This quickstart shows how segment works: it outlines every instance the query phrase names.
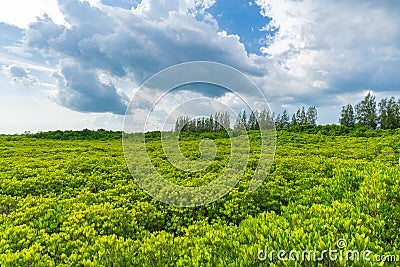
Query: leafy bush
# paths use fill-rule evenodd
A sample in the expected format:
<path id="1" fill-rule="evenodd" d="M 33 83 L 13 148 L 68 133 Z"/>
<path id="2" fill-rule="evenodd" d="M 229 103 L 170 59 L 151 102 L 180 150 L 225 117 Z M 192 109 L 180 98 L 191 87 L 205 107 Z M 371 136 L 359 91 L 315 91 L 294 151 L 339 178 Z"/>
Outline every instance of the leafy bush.
<path id="1" fill-rule="evenodd" d="M 270 250 L 315 250 L 318 258 L 324 249 L 335 248 L 337 239 L 345 239 L 349 250 L 370 250 L 372 255 L 391 254 L 399 256 L 400 240 L 400 169 L 397 162 L 400 155 L 400 131 L 350 130 L 344 127 L 314 127 L 279 130 L 276 157 L 270 173 L 257 192 L 248 192 L 248 185 L 258 161 L 259 151 L 257 147 L 259 135 L 258 131 L 250 131 L 251 153 L 245 174 L 236 187 L 221 199 L 207 205 L 190 208 L 180 208 L 169 206 L 154 200 L 137 186 L 126 166 L 120 140 L 116 138 L 97 140 L 91 133 L 86 137 L 58 138 L 56 134 L 18 137 L 0 136 L 0 266 L 77 266 L 262 266 L 396 266 L 396 263 L 342 260 L 330 261 L 326 258 L 320 261 L 280 261 L 276 258 L 262 262 L 257 255 L 266 248 Z M 146 144 L 151 158 L 159 170 L 174 182 L 185 184 L 210 182 L 223 169 L 230 155 L 226 132 L 209 133 L 183 133 L 180 144 L 186 157 L 197 158 L 199 141 L 203 138 L 214 139 L 217 146 L 217 157 L 210 169 L 198 174 L 191 174 L 172 168 L 166 160 L 159 142 L 159 133 L 146 134 Z M 147 155 L 137 155 L 139 163 Z"/>

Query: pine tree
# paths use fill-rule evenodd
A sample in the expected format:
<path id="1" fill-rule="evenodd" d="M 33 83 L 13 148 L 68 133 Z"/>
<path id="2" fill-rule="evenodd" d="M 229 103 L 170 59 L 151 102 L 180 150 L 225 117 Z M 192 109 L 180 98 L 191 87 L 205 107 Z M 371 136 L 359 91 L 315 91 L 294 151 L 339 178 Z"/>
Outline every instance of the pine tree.
<path id="1" fill-rule="evenodd" d="M 256 128 L 256 124 L 257 122 L 256 117 L 254 112 L 252 111 L 249 117 L 248 124 L 248 129 L 251 130 L 255 130 Z"/>
<path id="2" fill-rule="evenodd" d="M 290 125 L 291 127 L 299 125 L 298 124 L 298 122 L 296 114 L 293 114 Z"/>
<path id="3" fill-rule="evenodd" d="M 313 125 L 315 126 L 317 123 L 318 115 L 317 110 L 315 106 L 312 106 L 308 108 L 306 116 L 306 124 Z"/>
<path id="4" fill-rule="evenodd" d="M 185 132 L 189 131 L 188 125 L 189 119 L 189 117 L 185 116 L 183 116 L 179 118 L 180 122 L 179 123 L 179 128 L 181 132 Z"/>
<path id="5" fill-rule="evenodd" d="M 339 121 L 341 125 L 349 127 L 354 127 L 355 125 L 355 118 L 353 106 L 350 104 L 347 105 L 342 107 L 341 116 L 340 120 Z"/>
<path id="6" fill-rule="evenodd" d="M 258 117 L 258 120 L 259 128 L 264 129 L 268 126 L 267 123 L 267 113 L 265 109 L 262 111 L 261 111 Z"/>
<path id="7" fill-rule="evenodd" d="M 230 130 L 230 117 L 228 113 L 229 112 L 225 112 L 223 115 L 223 119 L 222 122 L 224 129 L 228 130 L 229 128 Z"/>
<path id="8" fill-rule="evenodd" d="M 174 130 L 175 132 L 179 132 L 180 128 L 180 119 L 179 117 L 176 121 Z"/>
<path id="9" fill-rule="evenodd" d="M 377 111 L 375 97 L 371 95 L 370 91 L 362 101 L 357 104 L 355 108 L 356 112 L 356 116 L 357 122 L 358 123 L 367 127 L 370 129 L 376 129 L 377 125 Z"/>
<path id="10" fill-rule="evenodd" d="M 306 112 L 304 107 L 302 107 L 300 113 L 300 117 L 299 124 L 302 125 L 306 125 L 307 123 L 307 117 Z"/>
<path id="11" fill-rule="evenodd" d="M 278 128 L 283 128 L 281 117 L 281 116 L 282 115 L 278 114 L 275 121 L 275 126 Z"/>
<path id="12" fill-rule="evenodd" d="M 298 109 L 295 114 L 295 117 L 296 125 L 300 125 L 301 123 L 301 118 L 302 120 L 301 115 L 301 109 Z"/>
<path id="13" fill-rule="evenodd" d="M 208 132 L 213 132 L 214 130 L 214 125 L 215 127 L 214 123 L 214 119 L 212 115 L 211 115 L 209 119 L 209 127 Z"/>
<path id="14" fill-rule="evenodd" d="M 378 120 L 380 128 L 385 129 L 395 129 L 400 127 L 400 108 L 394 97 L 389 98 L 391 99 L 386 98 L 382 99 L 378 104 L 379 108 L 379 113 Z"/>
<path id="15" fill-rule="evenodd" d="M 245 110 L 242 112 L 241 123 L 241 124 L 244 130 L 248 130 L 247 119 L 246 111 Z"/>
<path id="16" fill-rule="evenodd" d="M 276 119 L 275 113 L 272 113 L 271 115 L 270 111 L 267 111 L 267 128 L 269 129 L 275 127 L 275 117 Z"/>
<path id="17" fill-rule="evenodd" d="M 221 117 L 219 112 L 218 112 L 214 114 L 214 131 L 219 131 L 221 127 Z"/>
<path id="18" fill-rule="evenodd" d="M 239 112 L 238 116 L 235 122 L 234 129 L 237 130 L 243 130 L 242 119 L 242 112 Z"/>
<path id="19" fill-rule="evenodd" d="M 284 129 L 285 128 L 289 127 L 289 122 L 290 118 L 288 113 L 287 110 L 284 110 L 281 117 L 281 125 Z"/>
<path id="20" fill-rule="evenodd" d="M 259 119 L 260 114 L 259 111 L 255 110 L 257 111 L 254 111 L 255 119 L 255 129 L 253 130 L 260 130 Z"/>

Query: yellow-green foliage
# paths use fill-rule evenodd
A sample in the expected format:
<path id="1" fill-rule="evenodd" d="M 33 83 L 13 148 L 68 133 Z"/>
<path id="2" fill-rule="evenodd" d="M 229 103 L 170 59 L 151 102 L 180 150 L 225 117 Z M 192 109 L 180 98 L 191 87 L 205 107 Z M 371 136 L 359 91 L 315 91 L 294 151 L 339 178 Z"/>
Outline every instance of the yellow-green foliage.
<path id="1" fill-rule="evenodd" d="M 374 137 L 331 136 L 281 131 L 278 138 L 277 155 L 270 174 L 258 190 L 250 193 L 247 188 L 258 159 L 257 132 L 250 133 L 253 145 L 247 172 L 237 186 L 222 199 L 208 205 L 192 208 L 177 208 L 155 201 L 138 187 L 128 171 L 123 157 L 121 142 L 117 140 L 56 140 L 21 137 L 0 137 L 0 266 L 257 266 L 399 266 L 400 263 L 349 261 L 296 261 L 258 261 L 257 254 L 266 247 L 271 250 L 322 250 L 335 247 L 337 239 L 346 239 L 347 249 L 370 250 L 372 255 L 389 254 L 400 256 L 400 169 L 397 164 L 400 153 L 400 133 L 384 132 Z M 229 159 L 229 140 L 221 137 L 217 139 L 217 159 L 209 169 L 199 174 L 189 174 L 175 169 L 165 160 L 159 142 L 155 139 L 147 144 L 150 156 L 159 171 L 175 182 L 189 185 L 207 183 L 220 173 Z M 196 147 L 200 139 L 188 134 L 180 143 L 188 158 L 199 157 Z"/>

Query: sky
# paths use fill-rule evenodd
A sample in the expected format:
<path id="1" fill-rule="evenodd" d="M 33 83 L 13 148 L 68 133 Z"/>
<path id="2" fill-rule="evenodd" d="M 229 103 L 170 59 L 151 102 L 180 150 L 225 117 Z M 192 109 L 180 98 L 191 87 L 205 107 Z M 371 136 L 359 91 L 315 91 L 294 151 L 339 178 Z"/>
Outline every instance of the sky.
<path id="1" fill-rule="evenodd" d="M 261 0 L 251 1 L 229 0 L 64 0 L 2 0 L 0 7 L 0 133 L 5 134 L 54 130 L 83 129 L 83 128 L 121 130 L 128 105 L 133 98 L 138 105 L 134 107 L 140 113 L 140 103 L 145 103 L 160 91 L 156 88 L 139 89 L 145 81 L 157 73 L 177 64 L 194 61 L 210 61 L 227 65 L 240 71 L 255 83 L 267 98 L 273 112 L 280 113 L 285 109 L 292 113 L 302 106 L 315 105 L 319 112 L 319 124 L 337 123 L 342 105 L 357 103 L 370 91 L 379 99 L 392 96 L 400 98 L 400 2 L 396 0 L 336 0 Z M 163 99 L 157 119 L 161 122 L 177 99 L 194 99 L 206 97 L 229 106 L 235 106 L 238 99 L 230 92 L 196 84 L 177 91 Z M 193 104 L 185 111 L 190 115 L 210 112 L 208 105 Z M 259 96 L 241 87 L 241 96 L 248 102 L 258 102 Z"/>

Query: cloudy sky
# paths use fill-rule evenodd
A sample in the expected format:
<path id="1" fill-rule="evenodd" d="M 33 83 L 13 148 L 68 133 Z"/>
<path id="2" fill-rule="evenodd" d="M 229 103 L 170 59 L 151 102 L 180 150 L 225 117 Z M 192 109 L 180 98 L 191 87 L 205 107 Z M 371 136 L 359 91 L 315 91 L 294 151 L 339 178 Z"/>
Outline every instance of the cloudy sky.
<path id="1" fill-rule="evenodd" d="M 286 109 L 291 113 L 301 106 L 316 105 L 319 111 L 319 123 L 337 123 L 341 107 L 348 103 L 356 103 L 370 90 L 378 97 L 400 96 L 400 2 L 396 0 L 317 0 L 258 0 L 254 1 L 222 0 L 93 0 L 86 1 L 72 0 L 2 0 L 0 6 L 0 133 L 20 133 L 27 130 L 35 131 L 62 129 L 102 128 L 120 130 L 127 106 L 132 97 L 146 102 L 146 94 L 154 94 L 158 89 L 138 91 L 138 87 L 154 74 L 176 64 L 192 61 L 211 61 L 225 64 L 239 70 L 252 79 L 265 94 L 274 112 L 279 113 Z M 183 89 L 177 93 L 197 97 L 205 96 L 228 103 L 236 101 L 227 93 L 194 86 L 192 92 Z M 257 97 L 242 92 L 249 101 Z"/>

